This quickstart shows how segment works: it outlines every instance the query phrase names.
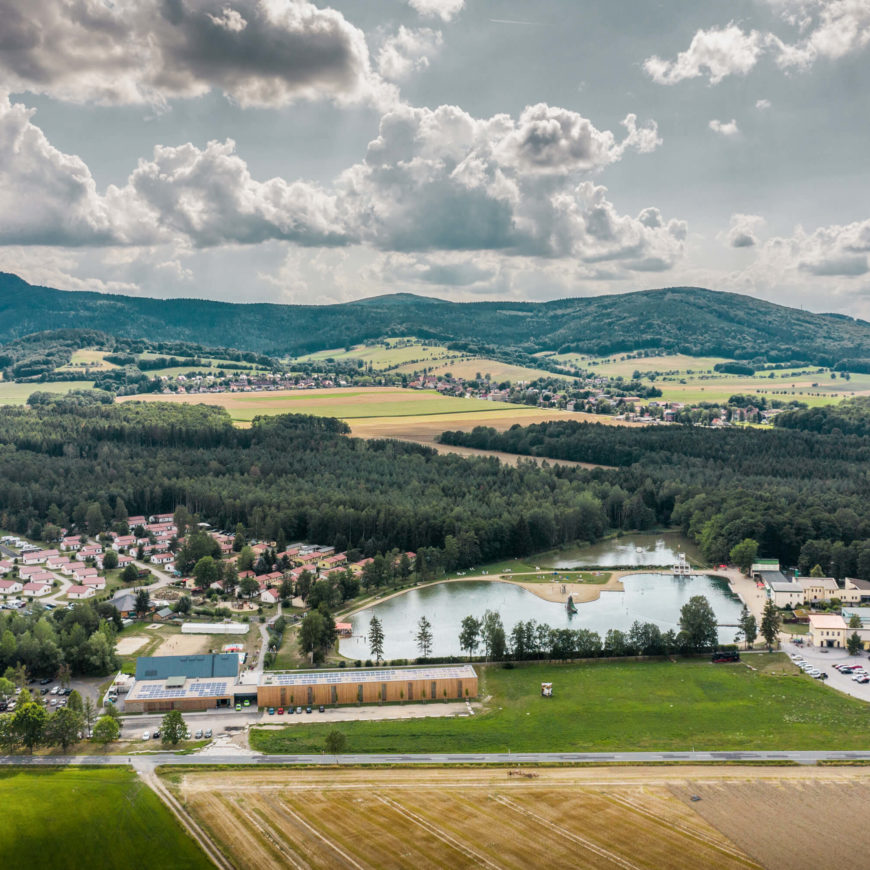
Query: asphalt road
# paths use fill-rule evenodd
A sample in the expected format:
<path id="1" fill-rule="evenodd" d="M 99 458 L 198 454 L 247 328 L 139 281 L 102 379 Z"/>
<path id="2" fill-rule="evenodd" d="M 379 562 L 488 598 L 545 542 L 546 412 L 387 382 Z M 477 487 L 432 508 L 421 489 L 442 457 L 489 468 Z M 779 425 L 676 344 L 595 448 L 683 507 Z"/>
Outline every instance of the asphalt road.
<path id="1" fill-rule="evenodd" d="M 13 766 L 96 765 L 131 764 L 138 769 L 150 769 L 159 765 L 277 765 L 292 766 L 315 765 L 343 765 L 347 766 L 401 764 L 487 764 L 628 763 L 673 762 L 687 763 L 718 762 L 788 761 L 810 765 L 823 761 L 870 761 L 870 750 L 864 751 L 724 751 L 573 753 L 394 754 L 346 755 L 333 756 L 324 754 L 312 755 L 191 755 L 181 756 L 170 753 L 155 753 L 146 755 L 76 756 L 0 756 L 0 765 Z"/>

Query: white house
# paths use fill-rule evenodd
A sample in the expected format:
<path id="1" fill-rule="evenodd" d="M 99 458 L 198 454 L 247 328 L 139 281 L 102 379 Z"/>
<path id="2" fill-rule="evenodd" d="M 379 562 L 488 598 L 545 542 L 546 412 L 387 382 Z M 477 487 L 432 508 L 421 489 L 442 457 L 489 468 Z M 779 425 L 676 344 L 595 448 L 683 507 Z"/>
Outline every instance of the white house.
<path id="1" fill-rule="evenodd" d="M 62 538 L 61 544 L 64 549 L 69 550 L 76 551 L 80 550 L 82 545 L 79 536 L 71 536 Z"/>
<path id="2" fill-rule="evenodd" d="M 71 585 L 67 591 L 67 597 L 72 600 L 86 599 L 95 596 L 95 590 L 90 587 L 82 585 Z"/>
<path id="3" fill-rule="evenodd" d="M 161 565 L 166 565 L 169 563 L 174 562 L 174 555 L 170 553 L 157 553 L 151 557 L 151 562 Z"/>
<path id="4" fill-rule="evenodd" d="M 41 597 L 49 594 L 52 588 L 51 584 L 42 582 L 29 582 L 21 588 L 21 594 L 28 597 Z"/>
<path id="5" fill-rule="evenodd" d="M 6 560 L 0 560 L 0 576 L 4 576 L 13 570 L 14 566 L 14 563 Z"/>
<path id="6" fill-rule="evenodd" d="M 790 605 L 792 608 L 804 604 L 804 591 L 801 585 L 795 582 L 780 582 L 774 581 L 767 584 L 769 591 L 769 597 L 778 608 L 784 608 Z"/>
<path id="7" fill-rule="evenodd" d="M 78 558 L 82 560 L 100 555 L 103 553 L 103 549 L 101 545 L 97 544 L 90 544 L 83 547 L 78 551 Z"/>
<path id="8" fill-rule="evenodd" d="M 833 598 L 840 597 L 840 591 L 837 583 L 834 578 L 826 577 L 817 578 L 809 577 L 800 577 L 795 580 L 804 589 L 804 599 L 806 603 L 810 603 L 818 601 L 828 601 Z"/>
<path id="9" fill-rule="evenodd" d="M 132 556 L 126 555 L 118 555 L 118 567 L 123 568 L 130 564 L 132 564 L 134 560 Z"/>
<path id="10" fill-rule="evenodd" d="M 106 579 L 96 576 L 94 577 L 87 577 L 82 580 L 82 585 L 95 590 L 102 590 L 106 588 Z"/>
<path id="11" fill-rule="evenodd" d="M 279 599 L 278 591 L 268 588 L 261 591 L 260 595 L 260 599 L 263 603 L 270 604 L 276 604 Z"/>
<path id="12" fill-rule="evenodd" d="M 22 591 L 22 584 L 17 580 L 4 580 L 0 580 L 0 595 L 16 594 Z"/>

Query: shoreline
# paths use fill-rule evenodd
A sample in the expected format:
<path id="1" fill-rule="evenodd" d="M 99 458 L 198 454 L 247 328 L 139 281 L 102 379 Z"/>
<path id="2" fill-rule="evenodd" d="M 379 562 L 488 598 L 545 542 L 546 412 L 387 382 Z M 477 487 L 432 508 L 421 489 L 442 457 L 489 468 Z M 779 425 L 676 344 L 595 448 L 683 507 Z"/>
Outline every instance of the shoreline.
<path id="1" fill-rule="evenodd" d="M 519 586 L 548 602 L 565 604 L 569 595 L 573 596 L 575 604 L 588 603 L 597 600 L 602 592 L 624 591 L 622 580 L 626 577 L 641 574 L 671 575 L 671 569 L 619 569 L 609 572 L 611 576 L 604 584 L 554 582 L 550 583 L 524 582 L 520 577 L 533 575 L 538 576 L 552 576 L 553 569 L 529 572 L 513 577 L 504 574 L 494 575 L 478 575 L 465 577 L 440 579 L 396 591 L 382 597 L 369 600 L 340 615 L 342 619 L 347 619 L 368 608 L 414 590 L 421 589 L 444 583 L 481 582 L 500 582 Z M 719 577 L 728 581 L 730 590 L 746 603 L 744 597 L 733 582 L 735 571 L 697 570 L 696 574 Z M 566 571 L 575 569 L 560 569 Z"/>

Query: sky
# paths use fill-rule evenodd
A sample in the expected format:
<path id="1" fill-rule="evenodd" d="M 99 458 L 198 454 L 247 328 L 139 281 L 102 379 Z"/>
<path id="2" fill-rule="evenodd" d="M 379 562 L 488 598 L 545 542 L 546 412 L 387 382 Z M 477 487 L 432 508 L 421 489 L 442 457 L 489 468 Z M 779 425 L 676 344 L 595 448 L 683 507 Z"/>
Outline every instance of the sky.
<path id="1" fill-rule="evenodd" d="M 694 286 L 745 293 L 786 305 L 870 317 L 870 0 L 446 0 L 125 0 L 0 0 L 0 269 L 60 289 L 247 302 L 334 303 L 385 293 L 408 292 L 461 301 L 559 299 L 671 286 Z"/>

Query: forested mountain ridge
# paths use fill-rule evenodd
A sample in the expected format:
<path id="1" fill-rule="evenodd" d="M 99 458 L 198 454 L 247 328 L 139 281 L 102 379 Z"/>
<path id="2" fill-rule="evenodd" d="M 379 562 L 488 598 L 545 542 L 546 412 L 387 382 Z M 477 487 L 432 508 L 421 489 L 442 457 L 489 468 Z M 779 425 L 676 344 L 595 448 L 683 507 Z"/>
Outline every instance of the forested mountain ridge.
<path id="1" fill-rule="evenodd" d="M 70 292 L 31 285 L 11 273 L 0 273 L 0 342 L 43 330 L 86 328 L 126 337 L 160 336 L 166 340 L 195 342 L 203 345 L 240 347 L 245 350 L 290 355 L 354 344 L 381 337 L 414 335 L 448 342 L 520 348 L 528 352 L 555 351 L 603 354 L 649 348 L 700 355 L 715 355 L 746 359 L 801 360 L 820 365 L 834 365 L 842 359 L 870 360 L 870 323 L 839 315 L 805 312 L 738 294 L 683 287 L 538 303 L 524 302 L 456 303 L 408 294 L 394 294 L 334 305 L 237 304 L 193 299 L 157 299 L 85 292 Z"/>

